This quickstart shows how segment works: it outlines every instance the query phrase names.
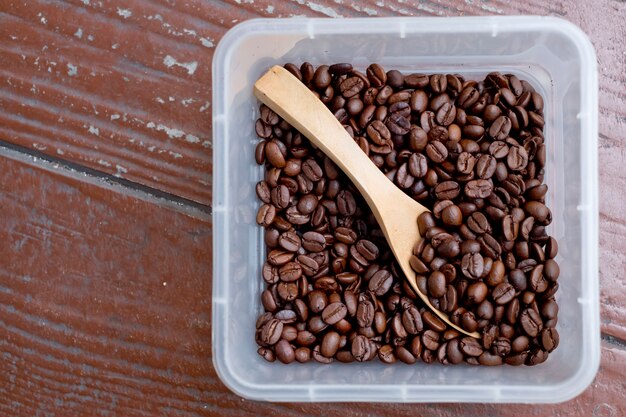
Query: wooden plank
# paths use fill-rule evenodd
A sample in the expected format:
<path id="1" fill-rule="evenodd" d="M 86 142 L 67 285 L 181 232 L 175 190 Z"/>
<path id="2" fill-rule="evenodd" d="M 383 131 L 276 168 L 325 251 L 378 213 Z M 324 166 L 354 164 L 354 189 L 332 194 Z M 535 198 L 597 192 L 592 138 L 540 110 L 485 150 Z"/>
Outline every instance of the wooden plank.
<path id="1" fill-rule="evenodd" d="M 34 415 L 51 412 L 67 415 L 92 415 L 89 410 L 111 410 L 128 415 L 156 415 L 170 408 L 196 412 L 202 409 L 201 393 L 210 387 L 202 377 L 213 374 L 210 363 L 211 231 L 208 215 L 159 205 L 156 199 L 125 195 L 103 182 L 84 182 L 79 173 L 67 174 L 0 157 L 0 206 L 7 215 L 0 228 L 0 257 L 3 261 L 0 270 L 0 402 L 16 412 L 0 411 L 0 415 Z"/>
<path id="2" fill-rule="evenodd" d="M 58 2 L 1 2 L 0 8 L 0 58 L 3 63 L 0 74 L 0 139 L 34 149 L 158 189 L 206 204 L 210 203 L 211 155 L 210 95 L 210 60 L 214 49 L 215 27 L 188 15 L 177 15 L 174 10 L 144 1 L 107 4 L 105 8 L 88 10 L 81 2 L 70 4 Z M 135 10 L 136 17 L 127 15 L 129 9 Z"/>

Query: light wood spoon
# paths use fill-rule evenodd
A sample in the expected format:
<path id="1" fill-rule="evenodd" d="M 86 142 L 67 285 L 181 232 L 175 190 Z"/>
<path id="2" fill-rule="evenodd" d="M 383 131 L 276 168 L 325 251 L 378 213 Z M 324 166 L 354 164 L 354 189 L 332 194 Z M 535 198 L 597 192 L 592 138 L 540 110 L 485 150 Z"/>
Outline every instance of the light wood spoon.
<path id="1" fill-rule="evenodd" d="M 426 295 L 421 292 L 417 286 L 415 273 L 410 266 L 409 261 L 414 247 L 421 238 L 417 223 L 418 215 L 429 210 L 405 194 L 398 188 L 381 172 L 358 146 L 335 117 L 315 95 L 301 82 L 281 66 L 274 66 L 254 84 L 254 93 L 257 98 L 303 134 L 342 169 L 361 193 L 375 216 L 396 258 L 413 290 L 432 311 L 443 321 L 451 327 L 462 333 L 477 338 L 481 336 L 476 332 L 468 332 L 451 322 L 447 315 L 433 306 Z"/>

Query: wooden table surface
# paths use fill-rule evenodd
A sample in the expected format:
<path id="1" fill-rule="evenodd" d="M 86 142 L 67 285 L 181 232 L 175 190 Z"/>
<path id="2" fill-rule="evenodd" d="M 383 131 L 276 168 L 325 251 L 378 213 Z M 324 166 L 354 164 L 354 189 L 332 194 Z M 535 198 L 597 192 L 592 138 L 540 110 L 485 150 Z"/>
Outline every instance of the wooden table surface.
<path id="1" fill-rule="evenodd" d="M 626 146 L 626 3 L 622 0 L 523 1 L 445 0 L 296 0 L 277 2 L 262 0 L 185 1 L 165 0 L 1 0 L 0 5 L 0 343 L 0 417 L 37 416 L 276 416 L 280 415 L 331 416 L 578 416 L 617 417 L 626 415 L 626 291 L 623 280 L 626 263 L 626 212 L 623 208 L 626 180 L 623 163 Z M 269 404 L 244 400 L 231 393 L 217 378 L 211 363 L 211 153 L 211 63 L 217 42 L 235 23 L 255 17 L 322 16 L 449 16 L 481 14 L 536 14 L 561 16 L 575 23 L 588 33 L 597 50 L 600 88 L 600 269 L 602 316 L 602 364 L 596 379 L 582 395 L 564 404 L 539 406 L 522 405 L 394 404 Z"/>

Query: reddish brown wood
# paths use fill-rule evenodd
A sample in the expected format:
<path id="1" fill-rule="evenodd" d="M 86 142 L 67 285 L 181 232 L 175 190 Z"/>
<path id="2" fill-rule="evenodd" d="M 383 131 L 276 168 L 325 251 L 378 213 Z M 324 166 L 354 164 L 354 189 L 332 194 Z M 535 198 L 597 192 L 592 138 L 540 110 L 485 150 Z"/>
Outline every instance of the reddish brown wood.
<path id="1" fill-rule="evenodd" d="M 223 0 L 217 1 L 117 0 L 25 1 L 9 0 L 0 2 L 0 139 L 184 198 L 210 205 L 211 157 L 211 58 L 217 42 L 229 27 L 248 18 L 302 15 L 317 17 L 415 15 L 436 16 L 486 14 L 544 14 L 564 16 L 587 32 L 596 47 L 600 79 L 600 263 L 603 344 L 601 368 L 594 383 L 578 398 L 560 405 L 545 405 L 267 404 L 243 400 L 228 391 L 219 381 L 211 364 L 210 334 L 211 227 L 209 216 L 201 211 L 4 150 L 0 152 L 0 260 L 0 417 L 49 416 L 255 416 L 259 415 L 392 416 L 619 416 L 626 415 L 624 380 L 626 373 L 626 290 L 623 284 L 626 220 L 621 196 L 626 192 L 623 158 L 626 135 L 626 56 L 624 52 L 626 4 L 618 0 L 574 1 L 390 0 L 296 0 L 277 2 L 266 0 Z"/>

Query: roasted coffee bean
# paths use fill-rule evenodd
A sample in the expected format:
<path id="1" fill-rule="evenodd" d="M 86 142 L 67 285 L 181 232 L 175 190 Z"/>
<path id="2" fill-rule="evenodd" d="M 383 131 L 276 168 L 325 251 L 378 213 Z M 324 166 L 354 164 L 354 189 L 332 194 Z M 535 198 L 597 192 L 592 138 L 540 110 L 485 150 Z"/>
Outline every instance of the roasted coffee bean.
<path id="1" fill-rule="evenodd" d="M 444 161 L 448 156 L 448 151 L 444 144 L 438 141 L 433 141 L 427 145 L 425 149 L 427 154 L 431 161 L 436 163 L 440 163 Z"/>
<path id="2" fill-rule="evenodd" d="M 488 133 L 490 137 L 496 140 L 505 140 L 509 133 L 511 129 L 511 120 L 506 116 L 499 116 L 492 124 L 489 129 Z"/>
<path id="3" fill-rule="evenodd" d="M 287 364 L 293 362 L 295 359 L 295 350 L 288 341 L 282 339 L 276 344 L 275 349 L 276 358 L 281 362 Z"/>
<path id="4" fill-rule="evenodd" d="M 471 279 L 476 279 L 482 276 L 484 266 L 484 261 L 482 256 L 478 253 L 469 253 L 464 255 L 461 261 L 461 270 L 464 276 Z"/>
<path id="5" fill-rule="evenodd" d="M 473 357 L 478 357 L 483 353 L 483 349 L 479 343 L 475 338 L 471 337 L 463 337 L 459 342 L 459 348 L 465 355 Z"/>
<path id="6" fill-rule="evenodd" d="M 367 360 L 371 357 L 372 349 L 369 339 L 361 335 L 357 335 L 352 341 L 351 352 L 354 357 L 356 361 L 362 362 Z"/>
<path id="7" fill-rule="evenodd" d="M 337 206 L 339 213 L 343 216 L 349 216 L 353 215 L 356 211 L 357 205 L 356 207 L 356 202 L 352 193 L 348 190 L 342 190 L 337 196 Z"/>
<path id="8" fill-rule="evenodd" d="M 482 179 L 474 180 L 467 182 L 464 189 L 465 195 L 470 198 L 487 198 L 492 192 L 493 188 L 493 184 L 488 180 Z"/>
<path id="9" fill-rule="evenodd" d="M 559 342 L 559 334 L 555 328 L 545 328 L 541 333 L 541 343 L 543 347 L 546 351 L 551 352 L 558 346 Z"/>
<path id="10" fill-rule="evenodd" d="M 528 282 L 531 289 L 536 293 L 542 293 L 546 291 L 548 287 L 548 281 L 544 277 L 544 265 L 536 265 L 532 270 L 529 277 Z"/>
<path id="11" fill-rule="evenodd" d="M 355 96 L 361 92 L 365 86 L 365 81 L 361 78 L 356 76 L 352 76 L 347 78 L 340 83 L 339 87 L 339 91 L 344 98 L 348 99 Z"/>
<path id="12" fill-rule="evenodd" d="M 298 280 L 302 275 L 302 268 L 300 264 L 295 262 L 289 262 L 282 266 L 278 271 L 279 276 L 281 281 L 288 282 L 293 282 Z"/>
<path id="13" fill-rule="evenodd" d="M 322 318 L 328 325 L 333 325 L 337 323 L 345 317 L 347 313 L 347 307 L 343 303 L 339 302 L 334 302 L 325 307 L 322 313 Z"/>
<path id="14" fill-rule="evenodd" d="M 497 355 L 491 354 L 490 352 L 486 351 L 485 351 L 478 357 L 478 361 L 481 365 L 490 366 L 497 366 L 502 364 L 503 362 L 502 357 Z"/>
<path id="15" fill-rule="evenodd" d="M 549 259 L 545 261 L 544 269 L 543 271 L 545 278 L 551 282 L 556 282 L 560 274 L 560 269 L 558 264 L 552 259 Z"/>
<path id="16" fill-rule="evenodd" d="M 492 297 L 495 303 L 499 305 L 504 305 L 511 301 L 515 296 L 515 290 L 511 284 L 507 283 L 501 283 L 494 288 L 492 292 Z"/>
<path id="17" fill-rule="evenodd" d="M 441 218 L 444 224 L 450 226 L 459 226 L 463 223 L 463 218 L 461 210 L 457 205 L 452 204 L 448 206 L 443 210 L 441 214 Z"/>
<path id="18" fill-rule="evenodd" d="M 457 197 L 460 193 L 460 187 L 458 183 L 454 181 L 445 181 L 440 183 L 434 188 L 434 192 L 438 200 L 451 200 Z"/>
<path id="19" fill-rule="evenodd" d="M 486 180 L 493 176 L 496 170 L 496 164 L 497 166 L 496 158 L 493 156 L 485 154 L 480 157 L 476 163 L 476 175 L 480 178 Z"/>
<path id="20" fill-rule="evenodd" d="M 326 244 L 326 240 L 324 236 L 320 233 L 312 231 L 308 231 L 302 235 L 302 246 L 307 250 L 311 252 L 320 252 L 325 249 Z"/>
<path id="21" fill-rule="evenodd" d="M 521 313 L 519 321 L 523 329 L 529 337 L 536 337 L 543 328 L 543 324 L 539 315 L 535 310 L 531 308 L 527 308 Z"/>
<path id="22" fill-rule="evenodd" d="M 446 324 L 433 313 L 429 311 L 425 311 L 422 315 L 422 319 L 424 324 L 429 328 L 437 332 L 443 332 L 446 328 Z"/>
<path id="23" fill-rule="evenodd" d="M 382 296 L 388 292 L 393 282 L 393 276 L 389 271 L 385 270 L 380 270 L 373 275 L 368 284 L 368 289 L 378 296 Z"/>
<path id="24" fill-rule="evenodd" d="M 384 363 L 390 364 L 396 362 L 396 356 L 395 356 L 393 347 L 390 345 L 383 345 L 378 351 L 378 356 L 380 360 Z"/>

